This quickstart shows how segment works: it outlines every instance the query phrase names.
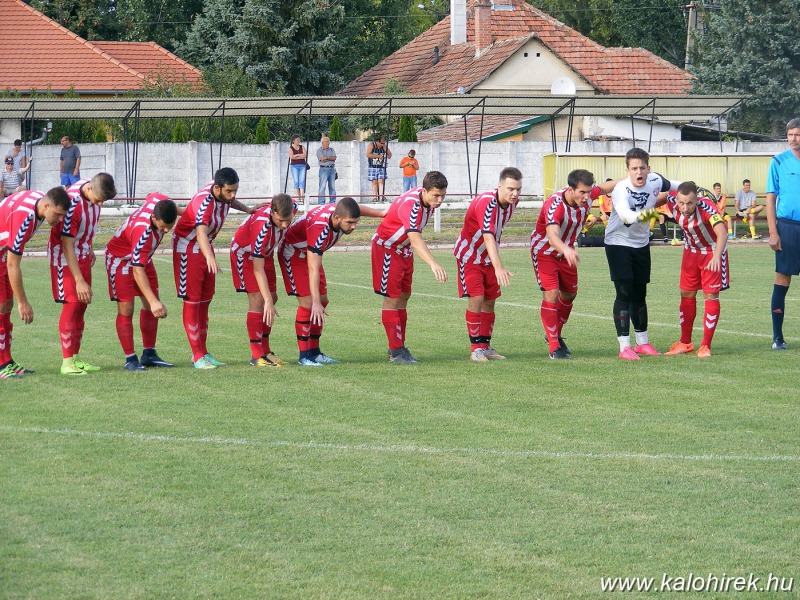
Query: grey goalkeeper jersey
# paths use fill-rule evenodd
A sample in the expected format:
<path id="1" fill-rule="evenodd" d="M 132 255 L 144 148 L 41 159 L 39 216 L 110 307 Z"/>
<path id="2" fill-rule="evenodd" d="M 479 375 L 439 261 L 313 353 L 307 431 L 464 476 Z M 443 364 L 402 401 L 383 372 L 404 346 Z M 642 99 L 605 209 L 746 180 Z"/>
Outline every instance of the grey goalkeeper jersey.
<path id="1" fill-rule="evenodd" d="M 609 218 L 605 233 L 605 244 L 625 246 L 636 248 L 646 247 L 649 243 L 649 223 L 639 221 L 638 216 L 642 210 L 654 208 L 659 194 L 663 192 L 672 192 L 676 191 L 681 182 L 671 182 L 657 173 L 649 173 L 646 178 L 644 186 L 636 187 L 632 185 L 630 178 L 626 178 L 617 184 L 611 194 L 612 200 L 612 212 Z"/>

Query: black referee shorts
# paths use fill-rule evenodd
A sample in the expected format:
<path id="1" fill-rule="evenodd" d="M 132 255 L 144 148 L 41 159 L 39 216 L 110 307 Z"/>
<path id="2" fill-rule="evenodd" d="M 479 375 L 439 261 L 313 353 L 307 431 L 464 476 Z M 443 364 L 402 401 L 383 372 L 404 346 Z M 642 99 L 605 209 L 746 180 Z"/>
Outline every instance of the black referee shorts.
<path id="1" fill-rule="evenodd" d="M 617 245 L 606 245 L 605 250 L 612 281 L 630 281 L 635 284 L 646 284 L 650 282 L 651 262 L 649 245 L 639 248 Z"/>
<path id="2" fill-rule="evenodd" d="M 776 223 L 777 230 L 781 243 L 781 250 L 775 253 L 776 273 L 787 275 L 796 275 L 800 274 L 800 222 L 787 219 L 778 219 Z"/>

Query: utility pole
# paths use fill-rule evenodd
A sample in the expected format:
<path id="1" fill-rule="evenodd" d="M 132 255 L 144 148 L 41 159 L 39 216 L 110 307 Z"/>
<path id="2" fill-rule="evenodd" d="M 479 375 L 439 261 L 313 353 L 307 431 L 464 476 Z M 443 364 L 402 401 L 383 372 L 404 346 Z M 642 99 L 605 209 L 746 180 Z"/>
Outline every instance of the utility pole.
<path id="1" fill-rule="evenodd" d="M 692 51 L 694 42 L 694 38 L 697 33 L 698 18 L 697 11 L 697 2 L 693 0 L 687 5 L 685 7 L 688 11 L 687 36 L 685 62 L 685 70 L 691 72 L 693 66 Z"/>

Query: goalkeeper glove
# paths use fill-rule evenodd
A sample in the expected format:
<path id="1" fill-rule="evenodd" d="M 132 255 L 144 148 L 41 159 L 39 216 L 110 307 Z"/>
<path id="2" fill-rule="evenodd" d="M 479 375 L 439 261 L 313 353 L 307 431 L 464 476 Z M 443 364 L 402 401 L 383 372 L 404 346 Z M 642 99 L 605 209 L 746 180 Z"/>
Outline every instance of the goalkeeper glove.
<path id="1" fill-rule="evenodd" d="M 656 217 L 658 213 L 655 208 L 648 208 L 650 209 L 645 209 L 640 212 L 637 219 L 641 222 L 647 222 L 652 218 Z"/>

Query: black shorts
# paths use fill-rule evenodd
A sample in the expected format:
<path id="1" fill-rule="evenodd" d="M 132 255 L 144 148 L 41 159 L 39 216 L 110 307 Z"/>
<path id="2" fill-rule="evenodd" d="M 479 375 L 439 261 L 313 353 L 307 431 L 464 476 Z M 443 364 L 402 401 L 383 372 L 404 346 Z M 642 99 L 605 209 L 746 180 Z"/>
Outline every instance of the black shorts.
<path id="1" fill-rule="evenodd" d="M 635 284 L 646 284 L 650 282 L 651 262 L 649 245 L 639 248 L 617 245 L 606 245 L 605 250 L 612 281 L 630 281 Z"/>
<path id="2" fill-rule="evenodd" d="M 776 273 L 787 275 L 796 275 L 800 274 L 800 222 L 787 219 L 778 219 L 776 224 L 777 230 L 781 243 L 781 251 L 775 252 Z"/>

